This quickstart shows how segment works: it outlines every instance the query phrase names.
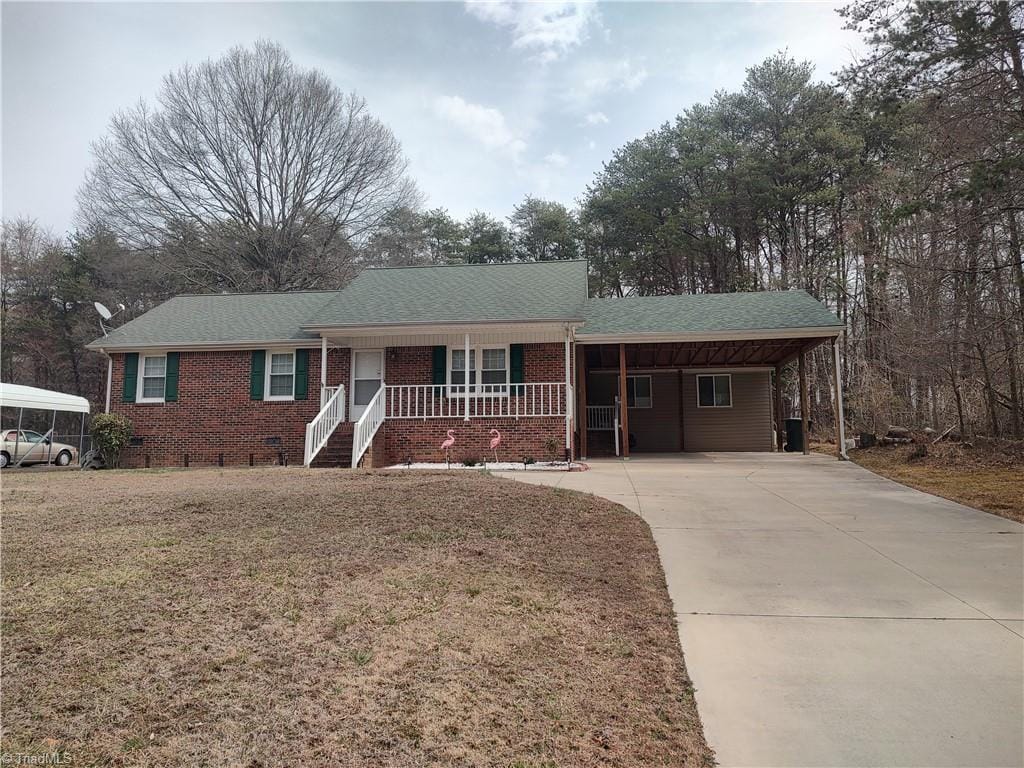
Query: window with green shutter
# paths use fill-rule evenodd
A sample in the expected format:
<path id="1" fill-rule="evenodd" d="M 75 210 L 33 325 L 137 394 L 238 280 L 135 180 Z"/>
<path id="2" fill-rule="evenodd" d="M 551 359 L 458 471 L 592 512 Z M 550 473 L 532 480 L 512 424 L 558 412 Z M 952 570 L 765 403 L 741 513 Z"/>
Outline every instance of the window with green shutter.
<path id="1" fill-rule="evenodd" d="M 306 400 L 308 396 L 308 379 L 309 349 L 298 349 L 295 354 L 295 367 L 294 398 L 297 400 Z"/>
<path id="2" fill-rule="evenodd" d="M 124 355 L 124 364 L 122 384 L 122 402 L 134 403 L 136 399 L 136 392 L 138 383 L 139 353 L 128 353 Z"/>
<path id="3" fill-rule="evenodd" d="M 251 356 L 250 385 L 250 398 L 253 400 L 262 400 L 264 395 L 265 362 L 266 354 L 265 350 L 253 350 Z"/>
<path id="4" fill-rule="evenodd" d="M 179 352 L 169 352 L 166 356 L 165 379 L 164 398 L 166 402 L 174 402 L 178 400 L 179 364 Z"/>
<path id="5" fill-rule="evenodd" d="M 440 396 L 442 392 L 442 388 L 446 383 L 447 346 L 433 346 L 432 363 L 432 383 L 439 386 L 434 390 L 434 396 Z"/>
<path id="6" fill-rule="evenodd" d="M 513 344 L 509 346 L 510 366 L 510 384 L 521 384 L 525 382 L 524 349 L 524 345 L 520 344 Z M 512 387 L 512 394 L 518 396 L 524 395 L 525 387 Z"/>

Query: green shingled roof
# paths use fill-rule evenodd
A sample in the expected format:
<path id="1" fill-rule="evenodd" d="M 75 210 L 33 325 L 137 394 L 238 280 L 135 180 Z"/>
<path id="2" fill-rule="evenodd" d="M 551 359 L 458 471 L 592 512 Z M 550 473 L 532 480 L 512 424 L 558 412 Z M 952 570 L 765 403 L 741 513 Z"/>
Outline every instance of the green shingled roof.
<path id="1" fill-rule="evenodd" d="M 339 291 L 317 291 L 313 292 L 185 295 L 173 298 L 89 344 L 90 348 L 116 349 L 162 345 L 194 345 L 303 340 L 319 341 L 319 335 L 305 331 L 300 327 Z"/>
<path id="2" fill-rule="evenodd" d="M 329 326 L 435 324 L 473 322 L 512 322 L 554 320 L 559 321 L 578 320 L 587 297 L 587 262 L 579 260 L 546 262 L 394 268 L 365 270 L 347 287 L 307 320 L 307 327 Z"/>
<path id="3" fill-rule="evenodd" d="M 89 344 L 89 348 L 126 349 L 165 346 L 246 345 L 273 342 L 319 342 L 317 328 L 386 325 L 550 321 L 582 321 L 578 337 L 631 336 L 839 327 L 839 319 L 804 291 L 587 299 L 587 262 L 564 261 L 507 264 L 416 267 L 365 270 L 343 291 L 188 295 L 176 297 Z"/>
<path id="4" fill-rule="evenodd" d="M 580 337 L 622 334 L 636 335 L 651 334 L 691 334 L 716 332 L 811 328 L 841 326 L 840 320 L 822 304 L 803 290 L 786 291 L 590 299 L 584 306 L 584 325 L 576 333 Z"/>

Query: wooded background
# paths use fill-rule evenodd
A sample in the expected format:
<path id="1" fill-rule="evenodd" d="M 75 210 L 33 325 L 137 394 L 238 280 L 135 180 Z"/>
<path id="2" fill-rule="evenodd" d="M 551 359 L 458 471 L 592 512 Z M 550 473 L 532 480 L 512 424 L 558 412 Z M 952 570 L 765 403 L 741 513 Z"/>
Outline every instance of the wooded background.
<path id="1" fill-rule="evenodd" d="M 115 321 L 127 321 L 177 292 L 340 288 L 365 266 L 578 258 L 590 259 L 592 293 L 606 296 L 805 288 L 836 311 L 845 324 L 843 379 L 851 427 L 880 432 L 890 424 L 995 436 L 1024 437 L 1021 368 L 1024 355 L 1024 274 L 1021 245 L 1024 145 L 1023 3 L 1017 2 L 946 3 L 854 2 L 841 12 L 869 41 L 868 53 L 829 82 L 817 81 L 810 65 L 780 54 L 751 69 L 739 92 L 723 92 L 614 152 L 573 208 L 527 196 L 505 223 L 480 211 L 459 222 L 441 208 L 423 210 L 396 139 L 355 94 L 344 94 L 320 73 L 298 70 L 280 47 L 266 43 L 169 75 L 154 105 L 115 115 L 80 194 L 79 228 L 69 236 L 53 236 L 28 219 L 3 223 L 0 281 L 1 379 L 77 393 L 102 404 L 106 361 L 82 346 L 100 334 L 93 301 L 128 307 Z M 811 418 L 820 426 L 832 424 L 825 351 L 812 360 Z"/>

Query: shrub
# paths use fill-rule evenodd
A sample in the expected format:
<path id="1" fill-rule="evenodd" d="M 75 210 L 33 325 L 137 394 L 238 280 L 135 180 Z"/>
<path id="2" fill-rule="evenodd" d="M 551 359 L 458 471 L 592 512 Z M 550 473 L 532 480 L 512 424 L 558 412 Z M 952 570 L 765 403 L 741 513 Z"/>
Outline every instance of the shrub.
<path id="1" fill-rule="evenodd" d="M 477 466 L 480 462 L 479 458 L 471 457 L 467 457 L 462 460 L 462 464 L 467 467 L 472 467 Z"/>
<path id="2" fill-rule="evenodd" d="M 533 456 L 525 456 L 523 459 L 523 464 L 526 465 L 531 465 L 537 462 L 536 461 Z"/>
<path id="3" fill-rule="evenodd" d="M 544 444 L 545 450 L 549 460 L 553 461 L 557 460 L 560 446 L 561 446 L 560 442 L 554 438 L 548 438 Z"/>
<path id="4" fill-rule="evenodd" d="M 127 446 L 132 435 L 133 426 L 129 419 L 121 415 L 108 413 L 97 415 L 92 419 L 90 429 L 93 445 L 101 454 L 107 467 L 114 467 L 118 466 L 120 455 L 123 449 Z"/>

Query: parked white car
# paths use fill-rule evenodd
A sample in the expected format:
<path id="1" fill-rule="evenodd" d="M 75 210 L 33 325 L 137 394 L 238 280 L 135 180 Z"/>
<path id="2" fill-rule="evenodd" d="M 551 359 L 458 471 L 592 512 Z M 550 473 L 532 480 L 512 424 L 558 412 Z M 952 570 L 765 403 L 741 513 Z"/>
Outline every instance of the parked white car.
<path id="1" fill-rule="evenodd" d="M 22 430 L 19 439 L 17 430 L 4 430 L 0 444 L 0 468 L 5 468 L 20 461 L 22 465 L 45 463 L 49 461 L 58 466 L 67 466 L 78 459 L 78 450 L 70 445 L 54 442 L 34 431 Z"/>

